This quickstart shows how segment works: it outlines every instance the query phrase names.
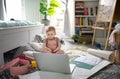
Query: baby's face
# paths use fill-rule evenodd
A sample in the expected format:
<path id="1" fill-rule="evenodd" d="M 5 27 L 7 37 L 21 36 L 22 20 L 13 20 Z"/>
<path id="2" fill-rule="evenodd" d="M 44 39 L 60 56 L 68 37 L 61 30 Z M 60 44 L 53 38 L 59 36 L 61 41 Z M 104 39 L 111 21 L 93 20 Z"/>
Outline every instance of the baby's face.
<path id="1" fill-rule="evenodd" d="M 46 33 L 48 39 L 53 39 L 55 36 L 55 32 L 54 31 L 50 31 Z"/>

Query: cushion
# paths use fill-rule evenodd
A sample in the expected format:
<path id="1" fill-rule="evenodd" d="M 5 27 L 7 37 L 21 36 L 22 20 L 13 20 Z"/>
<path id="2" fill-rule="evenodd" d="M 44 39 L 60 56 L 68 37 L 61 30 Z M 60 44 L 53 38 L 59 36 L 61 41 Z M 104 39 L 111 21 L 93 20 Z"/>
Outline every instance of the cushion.
<path id="1" fill-rule="evenodd" d="M 31 42 L 28 44 L 34 49 L 39 52 L 40 52 L 40 50 L 42 47 L 43 43 Z"/>
<path id="2" fill-rule="evenodd" d="M 23 54 L 27 57 L 31 59 L 34 59 L 33 53 L 39 53 L 41 52 L 33 51 L 24 51 Z"/>
<path id="3" fill-rule="evenodd" d="M 20 56 L 24 56 L 23 53 L 25 51 L 29 51 L 27 50 L 32 51 L 36 50 L 34 49 L 29 45 L 25 45 L 27 46 L 22 46 L 18 47 L 18 48 L 15 52 L 14 57 Z"/>
<path id="4" fill-rule="evenodd" d="M 35 37 L 34 41 L 39 43 L 44 41 L 44 40 L 46 37 L 46 35 L 44 34 L 37 34 Z"/>

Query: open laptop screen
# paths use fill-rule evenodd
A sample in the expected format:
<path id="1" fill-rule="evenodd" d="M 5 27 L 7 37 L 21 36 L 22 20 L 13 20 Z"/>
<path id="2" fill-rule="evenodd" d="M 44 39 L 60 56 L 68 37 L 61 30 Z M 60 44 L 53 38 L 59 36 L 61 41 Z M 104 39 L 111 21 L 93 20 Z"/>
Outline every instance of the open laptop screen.
<path id="1" fill-rule="evenodd" d="M 67 73 L 71 73 L 74 68 L 75 64 L 74 67 L 72 64 L 71 66 L 72 70 L 70 70 L 70 66 L 69 59 L 68 55 L 64 54 L 57 54 L 43 53 L 35 53 L 33 54 L 38 65 L 38 69 L 39 67 L 41 71 L 48 71 L 52 72 Z"/>

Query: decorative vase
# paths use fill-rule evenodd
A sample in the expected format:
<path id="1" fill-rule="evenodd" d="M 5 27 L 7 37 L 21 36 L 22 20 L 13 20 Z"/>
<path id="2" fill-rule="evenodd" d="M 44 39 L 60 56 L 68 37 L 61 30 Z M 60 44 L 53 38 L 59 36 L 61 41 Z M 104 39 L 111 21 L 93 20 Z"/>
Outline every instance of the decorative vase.
<path id="1" fill-rule="evenodd" d="M 42 19 L 42 24 L 45 24 L 43 25 L 48 26 L 50 23 L 51 22 L 47 19 Z"/>

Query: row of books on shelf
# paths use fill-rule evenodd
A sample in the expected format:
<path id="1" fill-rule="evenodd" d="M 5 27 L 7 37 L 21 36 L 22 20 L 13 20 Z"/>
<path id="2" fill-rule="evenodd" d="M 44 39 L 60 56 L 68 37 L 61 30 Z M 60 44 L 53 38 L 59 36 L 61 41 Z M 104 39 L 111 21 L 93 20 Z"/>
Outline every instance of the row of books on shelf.
<path id="1" fill-rule="evenodd" d="M 93 30 L 88 29 L 90 30 L 80 30 L 80 28 L 75 28 L 75 33 L 79 35 L 80 36 L 86 36 L 91 35 L 92 37 L 93 33 Z"/>
<path id="2" fill-rule="evenodd" d="M 79 31 L 79 36 L 84 36 L 93 35 L 93 31 Z"/>
<path id="3" fill-rule="evenodd" d="M 90 27 L 82 27 L 78 30 L 83 31 L 91 31 L 93 29 Z"/>
<path id="4" fill-rule="evenodd" d="M 82 6 L 84 6 L 84 1 L 76 1 L 75 3 L 75 7 Z"/>
<path id="5" fill-rule="evenodd" d="M 75 15 L 97 15 L 97 8 L 98 10 L 97 6 L 95 7 L 89 7 L 85 6 L 85 5 L 84 1 L 76 1 L 75 4 Z"/>
<path id="6" fill-rule="evenodd" d="M 87 8 L 83 7 L 75 7 L 75 15 L 91 15 L 96 16 L 97 14 L 97 7 L 85 7 Z"/>
<path id="7" fill-rule="evenodd" d="M 82 25 L 86 26 L 90 26 L 94 24 L 95 22 L 96 21 L 88 17 L 76 17 L 75 20 L 75 24 L 77 25 L 84 26 Z"/>

